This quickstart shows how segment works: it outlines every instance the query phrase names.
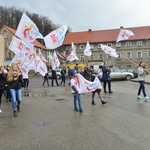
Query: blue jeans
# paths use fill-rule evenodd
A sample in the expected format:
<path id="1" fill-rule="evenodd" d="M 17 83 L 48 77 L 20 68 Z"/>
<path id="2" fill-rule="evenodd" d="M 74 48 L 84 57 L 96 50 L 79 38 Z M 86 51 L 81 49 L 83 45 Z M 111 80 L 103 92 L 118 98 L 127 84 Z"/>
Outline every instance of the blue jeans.
<path id="1" fill-rule="evenodd" d="M 21 89 L 10 89 L 10 91 L 12 99 L 12 107 L 15 112 L 16 108 L 16 101 L 18 106 L 19 104 L 20 106 L 21 100 Z"/>
<path id="2" fill-rule="evenodd" d="M 80 94 L 73 95 L 74 97 L 74 108 L 77 108 L 77 101 L 78 99 L 78 104 L 80 111 L 82 109 L 81 102 Z"/>
<path id="3" fill-rule="evenodd" d="M 146 96 L 145 87 L 144 83 L 145 85 L 145 81 L 139 81 L 140 85 L 138 92 L 138 95 L 140 95 L 142 89 L 142 91 L 145 98 Z"/>

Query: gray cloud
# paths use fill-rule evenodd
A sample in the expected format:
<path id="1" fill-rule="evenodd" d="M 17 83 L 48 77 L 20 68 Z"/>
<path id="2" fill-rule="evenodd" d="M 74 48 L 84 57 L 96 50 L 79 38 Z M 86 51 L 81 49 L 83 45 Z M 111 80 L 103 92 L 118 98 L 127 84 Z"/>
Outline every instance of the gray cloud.
<path id="1" fill-rule="evenodd" d="M 49 17 L 55 24 L 59 24 L 61 25 L 65 24 L 71 27 L 73 32 L 74 31 L 84 31 L 89 29 L 96 30 L 118 28 L 121 26 L 127 27 L 140 26 L 149 26 L 150 22 L 150 16 L 149 9 L 150 1 L 148 0 L 122 0 L 124 1 L 118 0 L 64 0 L 66 1 L 58 0 L 45 0 L 41 1 L 35 0 L 28 0 L 24 1 L 18 0 L 0 0 L 0 4 L 4 6 L 15 6 L 18 8 L 23 8 L 31 12 L 34 12 L 40 14 L 40 15 Z"/>

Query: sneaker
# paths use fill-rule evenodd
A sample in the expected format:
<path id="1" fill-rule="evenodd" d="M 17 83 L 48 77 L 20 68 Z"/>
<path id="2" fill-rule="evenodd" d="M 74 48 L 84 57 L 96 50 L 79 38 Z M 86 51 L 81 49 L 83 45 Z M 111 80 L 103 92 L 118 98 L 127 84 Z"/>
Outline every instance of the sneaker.
<path id="1" fill-rule="evenodd" d="M 112 94 L 114 92 L 110 91 L 109 90 L 109 94 Z"/>
<path id="2" fill-rule="evenodd" d="M 0 108 L 0 113 L 2 113 L 2 110 Z"/>
<path id="3" fill-rule="evenodd" d="M 143 98 L 141 97 L 143 96 L 138 95 L 137 98 L 138 100 Z"/>
<path id="4" fill-rule="evenodd" d="M 80 108 L 80 112 L 83 112 L 82 108 L 81 110 Z"/>
<path id="5" fill-rule="evenodd" d="M 17 111 L 20 112 L 20 107 L 21 106 L 17 105 Z"/>
<path id="6" fill-rule="evenodd" d="M 78 111 L 78 108 L 74 108 L 75 111 Z"/>
<path id="7" fill-rule="evenodd" d="M 144 99 L 146 99 L 143 101 L 148 102 L 149 97 L 147 95 Z"/>
<path id="8" fill-rule="evenodd" d="M 94 101 L 92 101 L 92 105 L 96 105 Z"/>
<path id="9" fill-rule="evenodd" d="M 102 105 L 103 105 L 107 103 L 106 101 L 102 101 Z"/>
<path id="10" fill-rule="evenodd" d="M 16 109 L 13 113 L 14 117 L 17 117 L 17 114 Z"/>

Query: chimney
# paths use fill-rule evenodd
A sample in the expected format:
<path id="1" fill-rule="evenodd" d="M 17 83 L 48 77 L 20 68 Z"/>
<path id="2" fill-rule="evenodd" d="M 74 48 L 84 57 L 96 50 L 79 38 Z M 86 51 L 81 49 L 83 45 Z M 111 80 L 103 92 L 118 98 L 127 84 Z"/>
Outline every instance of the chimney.
<path id="1" fill-rule="evenodd" d="M 125 27 L 121 26 L 120 25 L 120 29 L 123 29 Z"/>

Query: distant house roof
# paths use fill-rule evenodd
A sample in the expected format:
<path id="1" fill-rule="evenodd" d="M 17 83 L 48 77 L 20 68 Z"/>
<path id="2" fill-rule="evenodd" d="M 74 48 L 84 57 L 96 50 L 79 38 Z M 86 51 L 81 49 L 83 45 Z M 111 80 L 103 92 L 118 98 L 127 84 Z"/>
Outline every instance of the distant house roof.
<path id="1" fill-rule="evenodd" d="M 44 49 L 46 49 L 46 47 L 44 46 L 36 40 L 33 42 L 31 43 L 36 47 Z M 12 31 L 12 35 L 13 33 L 15 36 L 16 30 L 13 29 L 5 25 L 3 26 L 6 27 L 11 33 Z"/>
<path id="2" fill-rule="evenodd" d="M 120 28 L 116 29 L 103 30 L 99 30 L 91 31 L 93 30 L 78 32 L 70 32 L 66 34 L 66 37 L 64 41 L 63 45 L 69 45 L 72 41 L 75 44 L 79 44 L 86 43 L 88 40 L 90 43 L 107 42 L 114 42 L 116 41 L 120 31 Z M 140 27 L 124 28 L 123 29 L 132 31 L 134 34 L 134 36 L 132 36 L 128 39 L 131 40 L 137 40 L 150 39 L 150 26 L 144 26 Z"/>

